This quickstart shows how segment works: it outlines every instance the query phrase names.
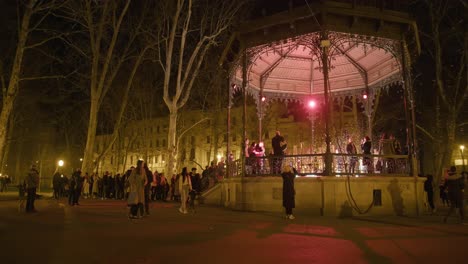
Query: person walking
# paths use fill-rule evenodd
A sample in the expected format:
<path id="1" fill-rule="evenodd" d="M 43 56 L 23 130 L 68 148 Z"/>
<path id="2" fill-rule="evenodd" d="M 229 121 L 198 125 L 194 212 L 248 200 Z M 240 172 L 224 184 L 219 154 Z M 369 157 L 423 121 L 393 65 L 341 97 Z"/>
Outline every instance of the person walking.
<path id="1" fill-rule="evenodd" d="M 285 207 L 286 214 L 286 218 L 291 220 L 295 219 L 295 218 L 292 211 L 295 206 L 295 195 L 294 180 L 296 176 L 296 172 L 294 168 L 293 168 L 289 165 L 285 165 L 283 169 L 283 171 L 281 175 L 283 179 L 283 207 Z"/>
<path id="2" fill-rule="evenodd" d="M 26 210 L 26 213 L 33 213 L 37 212 L 35 208 L 36 190 L 39 185 L 39 173 L 37 169 L 36 170 L 36 165 L 32 164 L 31 168 L 26 177 L 25 182 L 27 194 Z"/>
<path id="3" fill-rule="evenodd" d="M 447 179 L 448 197 L 450 201 L 450 207 L 448 212 L 443 221 L 446 223 L 448 218 L 453 212 L 457 208 L 459 209 L 460 221 L 463 222 L 464 220 L 464 207 L 463 203 L 464 195 L 464 182 L 461 174 L 456 175 L 456 166 L 451 166 Z"/>
<path id="4" fill-rule="evenodd" d="M 138 160 L 136 168 L 133 169 L 130 174 L 127 181 L 128 182 L 129 192 L 127 202 L 130 208 L 129 218 L 133 219 L 137 218 L 141 218 L 143 216 L 138 217 L 138 209 L 143 207 L 143 204 L 145 200 L 144 195 L 144 186 L 148 184 L 146 173 L 144 166 L 144 160 Z"/>

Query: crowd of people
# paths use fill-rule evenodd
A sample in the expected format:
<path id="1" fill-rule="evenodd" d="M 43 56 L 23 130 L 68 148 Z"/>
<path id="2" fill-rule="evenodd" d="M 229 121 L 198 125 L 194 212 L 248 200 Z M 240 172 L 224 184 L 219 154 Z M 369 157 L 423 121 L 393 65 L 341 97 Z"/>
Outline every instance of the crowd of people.
<path id="1" fill-rule="evenodd" d="M 213 161 L 210 166 L 206 166 L 202 173 L 197 173 L 197 168 L 192 168 L 189 173 L 186 167 L 178 174 L 174 174 L 168 179 L 164 173 L 156 171 L 152 172 L 143 160 L 139 160 L 137 164 L 128 169 L 125 173 L 113 175 L 107 171 L 100 176 L 94 173 L 90 175 L 87 173 L 83 174 L 80 169 L 76 169 L 70 177 L 57 170 L 52 177 L 53 197 L 58 200 L 62 198 L 66 198 L 70 206 L 75 206 L 80 205 L 80 198 L 89 199 L 97 199 L 106 200 L 110 199 L 121 200 L 126 200 L 130 208 L 129 218 L 139 218 L 149 215 L 149 204 L 153 201 L 159 201 L 163 202 L 172 201 L 181 202 L 181 213 L 187 213 L 186 205 L 180 201 L 193 201 L 195 197 L 218 182 L 223 176 L 224 172 L 224 168 L 223 164 L 218 164 Z M 33 184 L 36 180 L 28 176 L 24 183 L 24 189 L 33 200 L 37 196 L 26 190 L 37 189 L 39 178 L 37 180 L 37 184 Z M 27 212 L 35 212 L 34 201 L 28 198 Z M 35 166 L 31 170 L 36 170 Z"/>
<path id="2" fill-rule="evenodd" d="M 359 154 L 363 154 L 362 163 L 364 172 L 369 173 L 379 172 L 382 173 L 390 173 L 402 172 L 406 167 L 406 159 L 399 159 L 392 156 L 405 154 L 400 143 L 393 134 L 382 133 L 376 148 L 374 148 L 370 137 L 366 136 L 362 139 L 358 149 L 352 137 L 348 137 L 348 141 L 344 152 L 349 155 L 344 163 L 346 171 L 352 174 L 358 172 Z M 250 175 L 261 174 L 280 174 L 284 157 L 286 154 L 287 144 L 284 137 L 281 135 L 280 131 L 276 131 L 275 137 L 271 138 L 271 150 L 267 155 L 264 141 L 257 142 L 246 139 L 244 152 L 246 168 L 246 173 Z M 371 155 L 381 155 L 377 158 Z"/>
<path id="3" fill-rule="evenodd" d="M 261 141 L 257 143 L 255 141 L 251 142 L 246 138 L 245 145 L 246 169 L 248 174 L 261 174 L 265 173 L 266 167 L 266 162 L 268 159 L 269 169 L 273 174 L 280 174 L 283 159 L 287 145 L 285 140 L 283 136 L 281 136 L 280 131 L 276 131 L 276 135 L 272 139 L 272 149 L 267 158 L 265 152 L 265 147 L 264 142 Z"/>
<path id="4" fill-rule="evenodd" d="M 404 169 L 405 164 L 399 164 L 399 160 L 392 157 L 380 157 L 376 159 L 371 156 L 372 154 L 385 155 L 385 156 L 400 155 L 404 154 L 402 150 L 400 142 L 395 137 L 393 134 L 382 133 L 378 143 L 378 147 L 374 152 L 371 140 L 369 136 L 365 136 L 361 141 L 360 147 L 361 151 L 364 155 L 362 163 L 367 173 L 374 173 L 375 171 L 387 173 L 394 173 Z M 356 168 L 359 160 L 357 156 L 349 156 L 347 164 L 347 171 L 352 174 L 356 172 Z M 357 155 L 358 151 L 353 141 L 352 137 L 349 137 L 346 147 L 346 153 L 352 155 Z"/>

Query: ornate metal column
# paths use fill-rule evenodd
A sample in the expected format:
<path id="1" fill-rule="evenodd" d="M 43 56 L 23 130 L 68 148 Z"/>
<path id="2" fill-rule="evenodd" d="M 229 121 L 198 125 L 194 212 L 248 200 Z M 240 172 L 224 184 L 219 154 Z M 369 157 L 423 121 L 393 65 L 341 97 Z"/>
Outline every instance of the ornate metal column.
<path id="1" fill-rule="evenodd" d="M 232 177 L 235 168 L 234 165 L 234 160 L 231 160 L 231 113 L 232 103 L 233 85 L 230 81 L 230 77 L 227 73 L 226 78 L 226 79 L 228 87 L 227 118 L 227 133 L 226 131 L 227 137 L 226 158 L 227 173 L 228 177 Z"/>
<path id="2" fill-rule="evenodd" d="M 328 61 L 329 59 L 328 54 L 330 45 L 330 41 L 326 32 L 322 32 L 322 35 L 320 43 L 321 51 L 321 56 L 322 64 L 324 79 L 324 100 L 325 108 L 324 106 L 325 132 L 326 151 L 325 154 L 325 162 L 324 175 L 331 176 L 332 172 L 332 158 L 330 144 L 331 144 L 330 131 L 330 114 L 331 106 L 330 108 L 329 81 L 329 68 Z"/>
<path id="3" fill-rule="evenodd" d="M 258 125 L 258 131 L 259 133 L 258 138 L 258 142 L 264 141 L 263 140 L 263 119 L 265 115 L 264 106 L 265 106 L 264 103 L 262 94 L 260 94 L 256 100 L 257 102 L 257 107 Z"/>

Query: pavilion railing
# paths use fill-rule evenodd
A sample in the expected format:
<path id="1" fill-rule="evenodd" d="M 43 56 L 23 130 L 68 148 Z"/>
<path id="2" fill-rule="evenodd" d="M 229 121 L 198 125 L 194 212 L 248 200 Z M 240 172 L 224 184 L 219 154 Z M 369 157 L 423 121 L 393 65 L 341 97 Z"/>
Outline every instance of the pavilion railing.
<path id="1" fill-rule="evenodd" d="M 331 153 L 332 161 L 331 171 L 327 176 L 343 176 L 347 175 L 358 176 L 374 175 L 391 176 L 410 176 L 410 163 L 407 155 L 379 155 L 349 154 L 341 154 Z M 295 168 L 298 174 L 304 176 L 325 176 L 324 172 L 325 166 L 325 154 L 305 154 L 301 155 L 270 156 L 260 157 L 250 157 L 246 159 L 245 166 L 245 176 L 264 176 L 281 175 L 282 167 L 287 164 Z M 228 177 L 239 177 L 243 169 L 240 160 L 232 162 L 228 173 Z"/>

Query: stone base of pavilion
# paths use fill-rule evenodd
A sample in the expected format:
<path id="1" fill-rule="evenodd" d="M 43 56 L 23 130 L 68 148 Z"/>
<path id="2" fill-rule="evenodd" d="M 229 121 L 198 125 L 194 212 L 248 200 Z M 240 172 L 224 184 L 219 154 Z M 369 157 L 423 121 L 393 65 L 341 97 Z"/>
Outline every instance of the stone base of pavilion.
<path id="1" fill-rule="evenodd" d="M 305 214 L 309 215 L 347 217 L 360 215 L 373 216 L 397 215 L 402 216 L 415 216 L 425 211 L 426 198 L 423 187 L 424 178 L 379 176 L 351 177 L 338 177 L 302 177 L 298 176 L 295 181 L 296 203 L 294 214 Z M 203 194 L 203 203 L 222 206 L 235 210 L 263 212 L 285 213 L 282 204 L 282 178 L 277 176 L 258 177 L 233 178 L 225 179 L 215 187 Z"/>

